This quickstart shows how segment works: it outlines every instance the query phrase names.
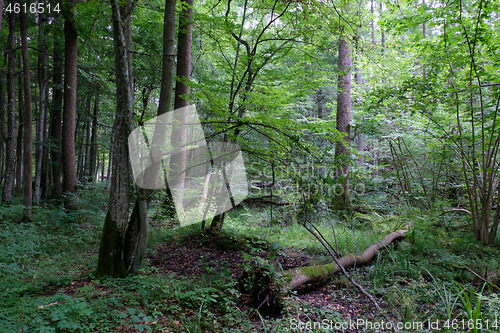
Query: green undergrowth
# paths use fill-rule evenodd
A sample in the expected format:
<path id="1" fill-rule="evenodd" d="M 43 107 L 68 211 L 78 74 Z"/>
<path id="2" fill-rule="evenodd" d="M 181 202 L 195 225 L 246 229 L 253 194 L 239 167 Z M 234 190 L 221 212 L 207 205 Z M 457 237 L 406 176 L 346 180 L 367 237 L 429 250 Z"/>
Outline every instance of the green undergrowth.
<path id="1" fill-rule="evenodd" d="M 441 331 L 458 331 L 452 327 L 445 328 L 445 324 L 472 320 L 483 323 L 490 322 L 489 330 L 484 326 L 481 332 L 497 332 L 500 328 L 498 295 L 500 290 L 493 285 L 484 283 L 490 273 L 498 274 L 500 266 L 500 249 L 498 239 L 496 244 L 485 246 L 475 240 L 471 234 L 468 217 L 450 214 L 440 216 L 424 215 L 420 212 L 407 210 L 405 216 L 413 221 L 410 231 L 405 239 L 388 247 L 376 257 L 372 264 L 354 272 L 355 276 L 368 286 L 371 291 L 393 307 L 392 311 L 397 315 L 398 320 L 404 321 L 423 322 L 440 320 L 441 324 Z M 492 323 L 499 323 L 493 328 Z M 435 330 L 425 330 L 430 332 Z"/>
<path id="2" fill-rule="evenodd" d="M 252 291 L 252 282 L 264 283 L 260 276 L 280 277 L 280 270 L 273 260 L 275 253 L 295 252 L 311 256 L 313 265 L 332 262 L 327 253 L 297 220 L 289 220 L 290 211 L 276 210 L 271 217 L 270 208 L 241 208 L 227 214 L 224 229 L 216 233 L 202 234 L 200 224 L 179 227 L 153 205 L 150 216 L 150 252 L 162 244 L 170 242 L 183 246 L 244 252 L 245 263 L 242 268 L 248 278 L 242 280 L 230 275 L 228 269 L 213 269 L 206 266 L 206 274 L 196 280 L 165 274 L 146 260 L 139 274 L 120 279 L 96 279 L 94 275 L 99 241 L 105 211 L 106 183 L 80 189 L 79 210 L 66 212 L 58 202 L 50 202 L 34 208 L 32 222 L 22 222 L 23 207 L 16 197 L 12 204 L 0 206 L 0 293 L 2 304 L 0 311 L 0 332 L 114 332 L 118 331 L 155 332 L 287 332 L 297 320 L 323 320 L 342 321 L 359 318 L 384 319 L 386 315 L 396 321 L 459 320 L 500 320 L 500 300 L 498 290 L 485 284 L 475 274 L 487 279 L 489 274 L 499 271 L 500 243 L 489 246 L 480 245 L 471 235 L 468 217 L 457 213 L 444 214 L 415 211 L 407 208 L 384 213 L 370 208 L 368 204 L 348 218 L 328 214 L 317 218 L 315 225 L 334 247 L 334 229 L 339 253 L 343 255 L 360 252 L 389 233 L 411 222 L 411 228 L 405 239 L 387 247 L 368 265 L 349 270 L 356 280 L 376 297 L 385 311 L 373 317 L 360 308 L 357 315 L 342 310 L 342 304 L 359 304 L 364 308 L 369 304 L 343 275 L 337 275 L 321 293 L 320 300 L 328 300 L 326 307 L 303 301 L 296 293 L 283 294 L 281 317 L 266 317 L 249 308 L 244 301 Z M 218 266 L 230 265 L 221 260 Z M 258 297 L 253 302 L 262 302 Z"/>
<path id="3" fill-rule="evenodd" d="M 313 235 L 308 232 L 301 223 L 289 222 L 276 213 L 271 221 L 269 209 L 253 209 L 243 208 L 227 215 L 225 227 L 238 233 L 256 236 L 271 242 L 276 242 L 284 248 L 293 248 L 309 254 L 323 256 L 328 254 L 324 248 Z M 360 253 L 369 246 L 384 237 L 386 232 L 394 231 L 398 225 L 398 219 L 388 218 L 373 222 L 367 223 L 357 218 L 347 219 L 342 219 L 330 214 L 319 219 L 314 224 L 321 234 L 336 248 L 338 253 L 343 255 Z M 383 228 L 377 227 L 383 224 Z"/>

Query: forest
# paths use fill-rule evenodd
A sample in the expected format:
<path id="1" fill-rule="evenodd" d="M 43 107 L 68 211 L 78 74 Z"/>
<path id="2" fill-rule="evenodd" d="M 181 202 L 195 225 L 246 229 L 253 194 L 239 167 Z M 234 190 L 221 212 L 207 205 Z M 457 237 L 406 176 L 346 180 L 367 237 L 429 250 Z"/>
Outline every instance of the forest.
<path id="1" fill-rule="evenodd" d="M 500 332 L 500 53 L 500 2 L 494 0 L 267 0 L 0 0 L 0 332 Z"/>

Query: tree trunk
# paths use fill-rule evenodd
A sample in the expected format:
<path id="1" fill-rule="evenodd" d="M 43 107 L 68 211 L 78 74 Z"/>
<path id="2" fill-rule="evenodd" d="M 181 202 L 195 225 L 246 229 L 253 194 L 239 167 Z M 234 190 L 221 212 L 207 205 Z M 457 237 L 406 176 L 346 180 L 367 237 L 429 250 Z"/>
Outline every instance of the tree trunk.
<path id="1" fill-rule="evenodd" d="M 339 70 L 338 81 L 336 127 L 339 132 L 345 133 L 343 140 L 336 143 L 335 152 L 335 158 L 337 169 L 337 176 L 340 182 L 341 189 L 339 194 L 334 199 L 333 205 L 334 209 L 344 210 L 348 210 L 350 205 L 349 198 L 349 175 L 350 163 L 349 159 L 350 133 L 351 109 L 351 83 L 352 79 L 351 70 L 352 64 L 349 47 L 346 40 L 341 38 L 339 41 L 339 49 L 338 64 Z"/>
<path id="2" fill-rule="evenodd" d="M 193 0 L 187 0 L 182 7 L 179 17 L 178 51 L 177 56 L 177 70 L 176 75 L 178 79 L 176 83 L 175 89 L 174 110 L 184 107 L 189 106 L 188 97 L 191 89 L 187 83 L 190 79 L 191 63 L 192 28 Z M 169 169 L 171 176 L 170 175 L 171 182 L 177 183 L 175 196 L 180 199 L 177 203 L 177 210 L 182 215 L 183 211 L 182 199 L 184 194 L 185 172 L 182 171 L 186 168 L 187 150 L 185 146 L 186 138 L 186 127 L 182 126 L 179 130 L 174 126 L 171 136 L 174 147 L 180 148 L 180 152 L 171 156 Z M 187 112 L 177 114 L 181 115 L 173 120 L 184 125 L 187 121 Z"/>
<path id="3" fill-rule="evenodd" d="M 176 75 L 178 79 L 175 88 L 174 110 L 189 105 L 188 96 L 190 92 L 190 88 L 186 81 L 190 81 L 191 61 L 191 54 L 193 23 L 192 21 L 193 9 L 193 0 L 183 1 L 183 5 L 179 17 L 178 53 L 177 54 L 177 70 Z"/>
<path id="4" fill-rule="evenodd" d="M 2 26 L 3 14 L 4 0 L 0 0 L 0 31 L 1 33 Z"/>
<path id="5" fill-rule="evenodd" d="M 133 66 L 132 57 L 132 47 L 131 24 L 131 15 L 133 8 L 135 5 L 133 1 L 120 1 L 120 13 L 122 21 L 121 24 L 124 37 L 128 71 L 129 71 L 129 81 L 130 89 L 132 96 L 132 102 L 134 99 L 134 94 L 135 90 L 134 85 Z"/>
<path id="6" fill-rule="evenodd" d="M 96 181 L 97 165 L 97 137 L 98 121 L 97 121 L 99 102 L 99 91 L 97 91 L 95 96 L 93 113 L 92 120 L 92 124 L 91 145 L 90 150 L 89 173 L 89 181 L 94 182 Z"/>
<path id="7" fill-rule="evenodd" d="M 51 116 L 50 135 L 54 146 L 51 150 L 52 187 L 51 196 L 53 197 L 60 197 L 62 194 L 62 156 L 61 151 L 62 139 L 62 119 L 63 89 L 63 77 L 62 73 L 63 63 L 61 55 L 62 46 L 57 37 L 54 42 L 54 56 L 53 60 L 54 64 L 53 81 L 53 98 L 51 110 Z"/>
<path id="8" fill-rule="evenodd" d="M 6 145 L 5 124 L 5 109 L 4 104 L 5 106 L 4 91 L 4 80 L 5 76 L 3 67 L 0 71 L 0 187 L 3 183 L 5 174 L 5 162 L 6 158 L 5 154 L 6 150 Z M 7 53 L 5 53 L 5 58 L 7 58 Z M 5 59 L 3 63 L 8 63 Z"/>
<path id="9" fill-rule="evenodd" d="M 363 98 L 362 94 L 363 78 L 362 72 L 359 66 L 361 55 L 360 49 L 359 45 L 356 45 L 356 63 L 357 63 L 355 76 L 356 84 L 358 87 L 358 93 L 356 97 L 356 105 L 359 106 L 362 104 Z M 358 143 L 357 148 L 358 152 L 363 153 L 364 151 L 364 137 L 363 133 L 358 133 Z M 363 163 L 364 161 L 364 155 L 360 155 L 359 161 Z M 372 39 L 374 39 L 373 20 L 372 21 Z M 361 40 L 361 34 L 360 32 L 358 42 Z M 373 0 L 372 0 L 371 5 L 372 3 L 372 15 L 373 13 Z"/>
<path id="10" fill-rule="evenodd" d="M 121 235 L 124 235 L 128 219 L 129 202 L 130 194 L 130 164 L 127 141 L 128 137 L 133 125 L 132 121 L 133 107 L 132 95 L 130 87 L 130 81 L 125 38 L 122 28 L 122 21 L 117 0 L 112 0 L 114 48 L 115 52 L 115 65 L 117 88 L 116 104 L 115 133 L 112 151 L 111 193 L 109 207 L 109 212 L 112 219 L 118 226 Z"/>
<path id="11" fill-rule="evenodd" d="M 108 165 L 106 175 L 106 179 L 107 181 L 111 179 L 112 167 L 113 162 L 112 158 L 112 154 L 111 151 L 108 157 Z"/>
<path id="12" fill-rule="evenodd" d="M 383 54 L 385 51 L 385 33 L 383 27 L 381 29 L 381 50 Z M 383 4 L 381 0 L 380 5 L 380 15 L 382 14 L 383 8 Z"/>
<path id="13" fill-rule="evenodd" d="M 77 81 L 77 33 L 75 28 L 76 20 L 76 0 L 69 0 L 65 9 L 65 22 L 64 26 L 65 42 L 64 91 L 63 117 L 62 134 L 62 155 L 63 177 L 63 192 L 72 194 L 65 200 L 65 205 L 70 208 L 73 208 L 75 204 L 75 199 L 73 195 L 77 195 L 77 183 L 76 166 L 75 149 L 76 103 Z"/>
<path id="14" fill-rule="evenodd" d="M 32 185 L 32 116 L 31 93 L 31 75 L 28 52 L 28 41 L 26 27 L 26 14 L 21 10 L 19 14 L 20 20 L 20 27 L 21 37 L 24 80 L 24 91 L 25 95 L 24 104 L 24 131 L 23 168 L 24 198 L 23 202 L 25 207 L 24 217 L 31 220 L 32 214 L 32 202 L 33 198 Z"/>
<path id="15" fill-rule="evenodd" d="M 46 95 L 47 89 L 46 78 L 47 58 L 47 54 L 46 52 L 47 46 L 44 28 L 45 16 L 39 13 L 38 16 L 38 25 L 39 29 L 38 40 L 40 50 L 38 53 L 38 80 L 40 99 L 37 125 L 36 130 L 36 135 L 37 141 L 35 155 L 35 179 L 33 191 L 33 198 L 36 204 L 40 201 L 41 195 L 42 167 L 42 161 L 44 150 L 45 129 L 46 111 Z"/>
<path id="16" fill-rule="evenodd" d="M 176 0 L 165 0 L 164 26 L 163 33 L 163 46 L 162 69 L 162 77 L 160 93 L 160 98 L 157 115 L 161 115 L 171 110 L 172 104 L 175 62 L 175 41 L 176 11 Z"/>
<path id="17" fill-rule="evenodd" d="M 77 173 L 79 182 L 86 184 L 88 177 L 88 161 L 89 157 L 90 137 L 90 128 L 91 100 L 92 96 L 90 94 L 86 99 L 84 110 L 85 113 L 80 116 L 81 122 L 78 123 L 77 128 L 82 128 L 79 130 L 80 136 L 80 141 L 78 159 L 78 166 Z"/>
<path id="18" fill-rule="evenodd" d="M 151 191 L 137 188 L 137 199 L 134 206 L 127 231 L 125 241 L 125 262 L 127 269 L 134 274 L 140 268 L 143 256 L 147 247 L 148 233 L 148 208 L 151 195 Z M 162 77 L 159 102 L 157 114 L 162 115 L 169 111 L 172 104 L 172 92 L 173 88 L 175 59 L 173 55 L 175 51 L 175 18 L 176 0 L 166 0 L 165 4 L 163 44 Z M 153 138 L 152 149 L 157 146 L 162 146 L 164 135 L 155 131 Z M 154 175 L 159 174 L 161 165 L 153 162 L 150 168 L 147 172 Z M 167 197 L 171 196 L 167 185 Z"/>
<path id="19" fill-rule="evenodd" d="M 41 189 L 40 198 L 49 198 L 50 194 L 51 182 L 50 183 L 51 178 L 49 162 L 49 149 L 45 146 L 42 151 L 41 170 L 41 183 L 40 185 Z M 45 138 L 44 141 L 46 142 L 48 141 L 49 125 L 49 119 L 47 110 L 46 108 L 43 133 Z M 46 97 L 48 94 L 46 92 Z"/>
<path id="20" fill-rule="evenodd" d="M 23 138 L 24 122 L 24 114 L 23 83 L 23 79 L 21 75 L 19 75 L 18 80 L 18 116 L 19 118 L 17 135 L 16 152 L 17 157 L 16 162 L 15 190 L 16 194 L 22 194 L 22 177 L 23 151 L 23 146 L 22 142 Z M 22 65 L 22 60 L 18 58 L 18 63 Z"/>
<path id="21" fill-rule="evenodd" d="M 375 43 L 375 35 L 374 18 L 374 0 L 371 0 L 371 37 L 372 45 L 376 44 Z"/>
<path id="22" fill-rule="evenodd" d="M 425 20 L 422 25 L 422 33 L 424 38 L 426 38 L 427 34 L 427 29 Z M 422 0 L 422 4 L 425 5 L 426 5 L 426 4 L 425 0 Z"/>
<path id="23" fill-rule="evenodd" d="M 128 219 L 130 200 L 130 176 L 131 172 L 129 154 L 127 142 L 128 136 L 132 129 L 133 104 L 128 65 L 126 45 L 118 0 L 111 0 L 116 78 L 116 114 L 115 118 L 113 143 L 111 151 L 112 161 L 111 189 L 107 215 L 100 245 L 97 273 L 98 276 L 108 275 L 114 277 L 125 276 L 128 272 L 124 260 L 124 240 Z"/>
<path id="24" fill-rule="evenodd" d="M 335 263 L 330 263 L 328 264 L 296 268 L 285 272 L 284 275 L 289 277 L 290 281 L 286 286 L 291 290 L 297 289 L 300 286 L 308 284 L 325 282 L 342 269 Z M 395 241 L 404 238 L 408 230 L 408 226 L 403 229 L 386 235 L 381 242 L 375 243 L 370 246 L 362 252 L 359 256 L 353 255 L 344 256 L 338 260 L 341 266 L 345 268 L 354 266 L 358 266 L 369 263 L 379 251 Z"/>
<path id="25" fill-rule="evenodd" d="M 101 181 L 104 181 L 105 179 L 105 167 L 106 155 L 103 151 L 101 162 Z"/>
<path id="26" fill-rule="evenodd" d="M 82 180 L 86 185 L 90 176 L 90 158 L 91 136 L 91 110 L 90 97 L 89 99 L 89 103 L 87 112 L 87 116 L 85 120 L 85 142 L 84 157 L 83 174 L 83 178 Z"/>
<path id="27" fill-rule="evenodd" d="M 6 139 L 4 135 L 5 128 L 4 127 L 4 98 L 3 91 L 4 71 L 3 67 L 0 71 L 0 185 L 3 183 L 4 177 L 5 156 L 6 146 L 3 144 L 6 143 Z M 1 34 L 3 15 L 3 11 L 4 1 L 0 0 L 0 32 Z M 5 53 L 5 54 L 7 58 L 7 53 Z M 6 62 L 4 60 L 4 65 Z"/>
<path id="28" fill-rule="evenodd" d="M 8 21 L 9 31 L 7 45 L 7 130 L 5 160 L 5 171 L 4 184 L 2 192 L 2 202 L 10 202 L 14 185 L 15 173 L 15 145 L 16 141 L 15 120 L 15 107 L 16 103 L 15 98 L 15 50 L 16 46 L 15 27 L 16 19 L 9 12 Z"/>

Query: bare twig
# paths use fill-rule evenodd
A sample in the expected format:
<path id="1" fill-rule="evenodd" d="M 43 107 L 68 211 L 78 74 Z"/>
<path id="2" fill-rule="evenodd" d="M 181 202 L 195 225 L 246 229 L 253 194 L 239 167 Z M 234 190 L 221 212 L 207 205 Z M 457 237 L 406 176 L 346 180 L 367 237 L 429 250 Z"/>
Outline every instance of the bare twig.
<path id="1" fill-rule="evenodd" d="M 365 290 L 360 284 L 356 282 L 340 263 L 337 257 L 330 248 L 316 232 L 310 228 L 307 224 L 313 224 L 310 222 L 306 221 L 303 225 L 306 229 L 308 231 L 319 241 L 328 252 L 342 272 L 354 286 L 356 286 L 364 295 L 368 297 L 375 306 L 378 311 L 381 311 L 381 309 L 377 302 L 372 295 Z"/>

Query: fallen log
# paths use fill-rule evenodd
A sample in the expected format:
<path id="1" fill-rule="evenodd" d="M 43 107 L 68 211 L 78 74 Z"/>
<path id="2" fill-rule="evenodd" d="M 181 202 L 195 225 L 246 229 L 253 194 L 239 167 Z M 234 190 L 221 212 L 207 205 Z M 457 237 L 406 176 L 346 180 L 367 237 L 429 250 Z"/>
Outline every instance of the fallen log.
<path id="1" fill-rule="evenodd" d="M 317 265 L 292 269 L 285 272 L 284 275 L 290 277 L 290 281 L 287 285 L 288 289 L 293 290 L 303 285 L 308 284 L 324 282 L 329 279 L 334 275 L 343 269 L 334 262 L 323 265 Z M 359 266 L 370 262 L 378 252 L 380 249 L 385 247 L 397 240 L 404 238 L 408 230 L 409 224 L 401 230 L 393 232 L 387 235 L 379 242 L 372 244 L 359 255 L 348 255 L 338 259 L 338 263 L 345 268 L 355 266 Z"/>
<path id="2" fill-rule="evenodd" d="M 266 195 L 266 196 L 251 198 L 246 198 L 239 204 L 245 204 L 255 206 L 266 206 L 270 205 L 279 206 L 286 206 L 294 204 L 290 202 L 277 202 L 272 200 L 273 197 L 278 198 L 276 196 Z"/>

